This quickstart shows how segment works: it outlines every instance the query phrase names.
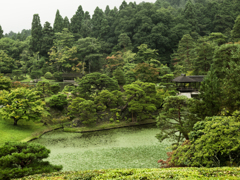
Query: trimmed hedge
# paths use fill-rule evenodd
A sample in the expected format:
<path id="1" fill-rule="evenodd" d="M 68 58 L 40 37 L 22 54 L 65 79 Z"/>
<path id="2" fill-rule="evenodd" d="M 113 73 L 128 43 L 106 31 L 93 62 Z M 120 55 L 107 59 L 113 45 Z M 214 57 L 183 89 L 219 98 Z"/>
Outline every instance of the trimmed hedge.
<path id="1" fill-rule="evenodd" d="M 240 179 L 240 167 L 229 168 L 231 167 L 224 167 L 222 168 L 175 168 L 153 169 L 119 169 L 97 170 L 80 171 L 72 172 L 73 171 L 65 172 L 59 172 L 47 174 L 42 174 L 30 176 L 21 179 L 28 180 L 32 179 L 36 180 L 57 179 L 77 179 L 88 180 L 113 179 L 119 180 L 130 179 L 134 180 L 147 179 L 182 179 L 221 179 Z"/>

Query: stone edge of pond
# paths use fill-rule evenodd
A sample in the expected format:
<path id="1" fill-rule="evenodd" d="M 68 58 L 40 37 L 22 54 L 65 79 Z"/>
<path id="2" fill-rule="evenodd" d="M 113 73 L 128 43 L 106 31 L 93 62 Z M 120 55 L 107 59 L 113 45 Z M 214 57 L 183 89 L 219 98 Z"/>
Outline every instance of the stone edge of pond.
<path id="1" fill-rule="evenodd" d="M 64 132 L 75 133 L 83 133 L 92 132 L 101 131 L 115 129 L 128 127 L 137 126 L 144 125 L 153 124 L 157 122 L 155 121 L 151 121 L 153 122 L 145 122 L 132 124 L 124 125 L 117 126 L 113 127 L 105 128 L 99 128 L 98 130 L 98 128 L 90 130 L 80 130 L 78 129 L 74 130 L 74 128 L 63 128 Z"/>
<path id="2" fill-rule="evenodd" d="M 49 132 L 60 129 L 63 129 L 63 127 L 55 127 L 57 128 L 53 128 L 45 131 L 37 136 L 31 138 L 25 141 L 23 140 L 25 142 L 30 142 L 39 138 L 43 135 Z"/>
<path id="3" fill-rule="evenodd" d="M 49 130 L 47 130 L 37 136 L 31 138 L 27 140 L 23 140 L 22 142 L 30 142 L 39 138 L 45 134 L 51 132 L 55 130 L 62 129 L 63 129 L 64 132 L 75 133 L 83 133 L 92 132 L 101 131 L 115 129 L 128 127 L 137 126 L 144 125 L 153 124 L 157 122 L 155 121 L 151 121 L 153 122 L 143 122 L 131 124 L 123 125 L 112 127 L 106 128 L 102 128 L 90 130 L 74 130 L 74 128 L 67 128 L 72 130 L 70 131 L 64 131 L 65 128 L 63 127 L 59 127 L 53 128 Z"/>

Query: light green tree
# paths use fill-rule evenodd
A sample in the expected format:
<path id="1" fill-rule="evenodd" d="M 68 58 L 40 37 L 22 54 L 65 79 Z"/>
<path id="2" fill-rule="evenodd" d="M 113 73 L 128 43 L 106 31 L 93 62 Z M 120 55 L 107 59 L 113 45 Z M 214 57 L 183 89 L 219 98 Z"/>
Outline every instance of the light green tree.
<path id="1" fill-rule="evenodd" d="M 0 113 L 3 119 L 5 119 L 11 121 L 11 119 L 14 123 L 14 125 L 17 125 L 18 121 L 23 120 L 30 121 L 28 120 L 35 121 L 40 120 L 42 116 L 46 115 L 48 114 L 46 110 L 44 109 L 45 107 L 45 103 L 40 97 L 39 92 L 24 88 L 19 88 L 9 91 L 11 92 L 5 91 L 0 91 L 0 102 L 1 106 Z"/>

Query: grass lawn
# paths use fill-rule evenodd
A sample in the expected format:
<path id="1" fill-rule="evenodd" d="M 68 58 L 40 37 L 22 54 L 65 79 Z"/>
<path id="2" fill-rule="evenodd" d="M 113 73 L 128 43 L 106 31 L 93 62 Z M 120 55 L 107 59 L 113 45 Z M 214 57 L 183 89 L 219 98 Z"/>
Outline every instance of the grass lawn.
<path id="1" fill-rule="evenodd" d="M 36 137 L 40 135 L 42 133 L 48 130 L 52 129 L 52 127 L 45 126 L 44 127 L 42 123 L 36 123 L 29 121 L 28 122 L 24 121 L 20 121 L 18 122 L 18 126 L 14 126 L 13 123 L 14 122 L 8 122 L 1 119 L 1 116 L 0 119 L 0 146 L 4 144 L 5 142 L 10 141 L 27 141 L 34 137 Z"/>

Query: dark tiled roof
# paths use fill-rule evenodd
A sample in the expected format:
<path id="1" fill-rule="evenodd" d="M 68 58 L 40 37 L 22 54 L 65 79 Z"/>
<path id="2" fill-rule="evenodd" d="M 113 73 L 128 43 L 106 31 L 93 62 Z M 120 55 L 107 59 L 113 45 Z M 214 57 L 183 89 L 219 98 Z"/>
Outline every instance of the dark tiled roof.
<path id="1" fill-rule="evenodd" d="M 202 82 L 205 76 L 203 75 L 197 75 L 193 76 L 186 76 L 196 81 L 197 82 Z"/>
<path id="2" fill-rule="evenodd" d="M 188 76 L 183 75 L 179 76 L 172 80 L 174 82 L 185 83 L 198 82 L 202 82 L 204 77 L 204 75 L 189 76 Z"/>

